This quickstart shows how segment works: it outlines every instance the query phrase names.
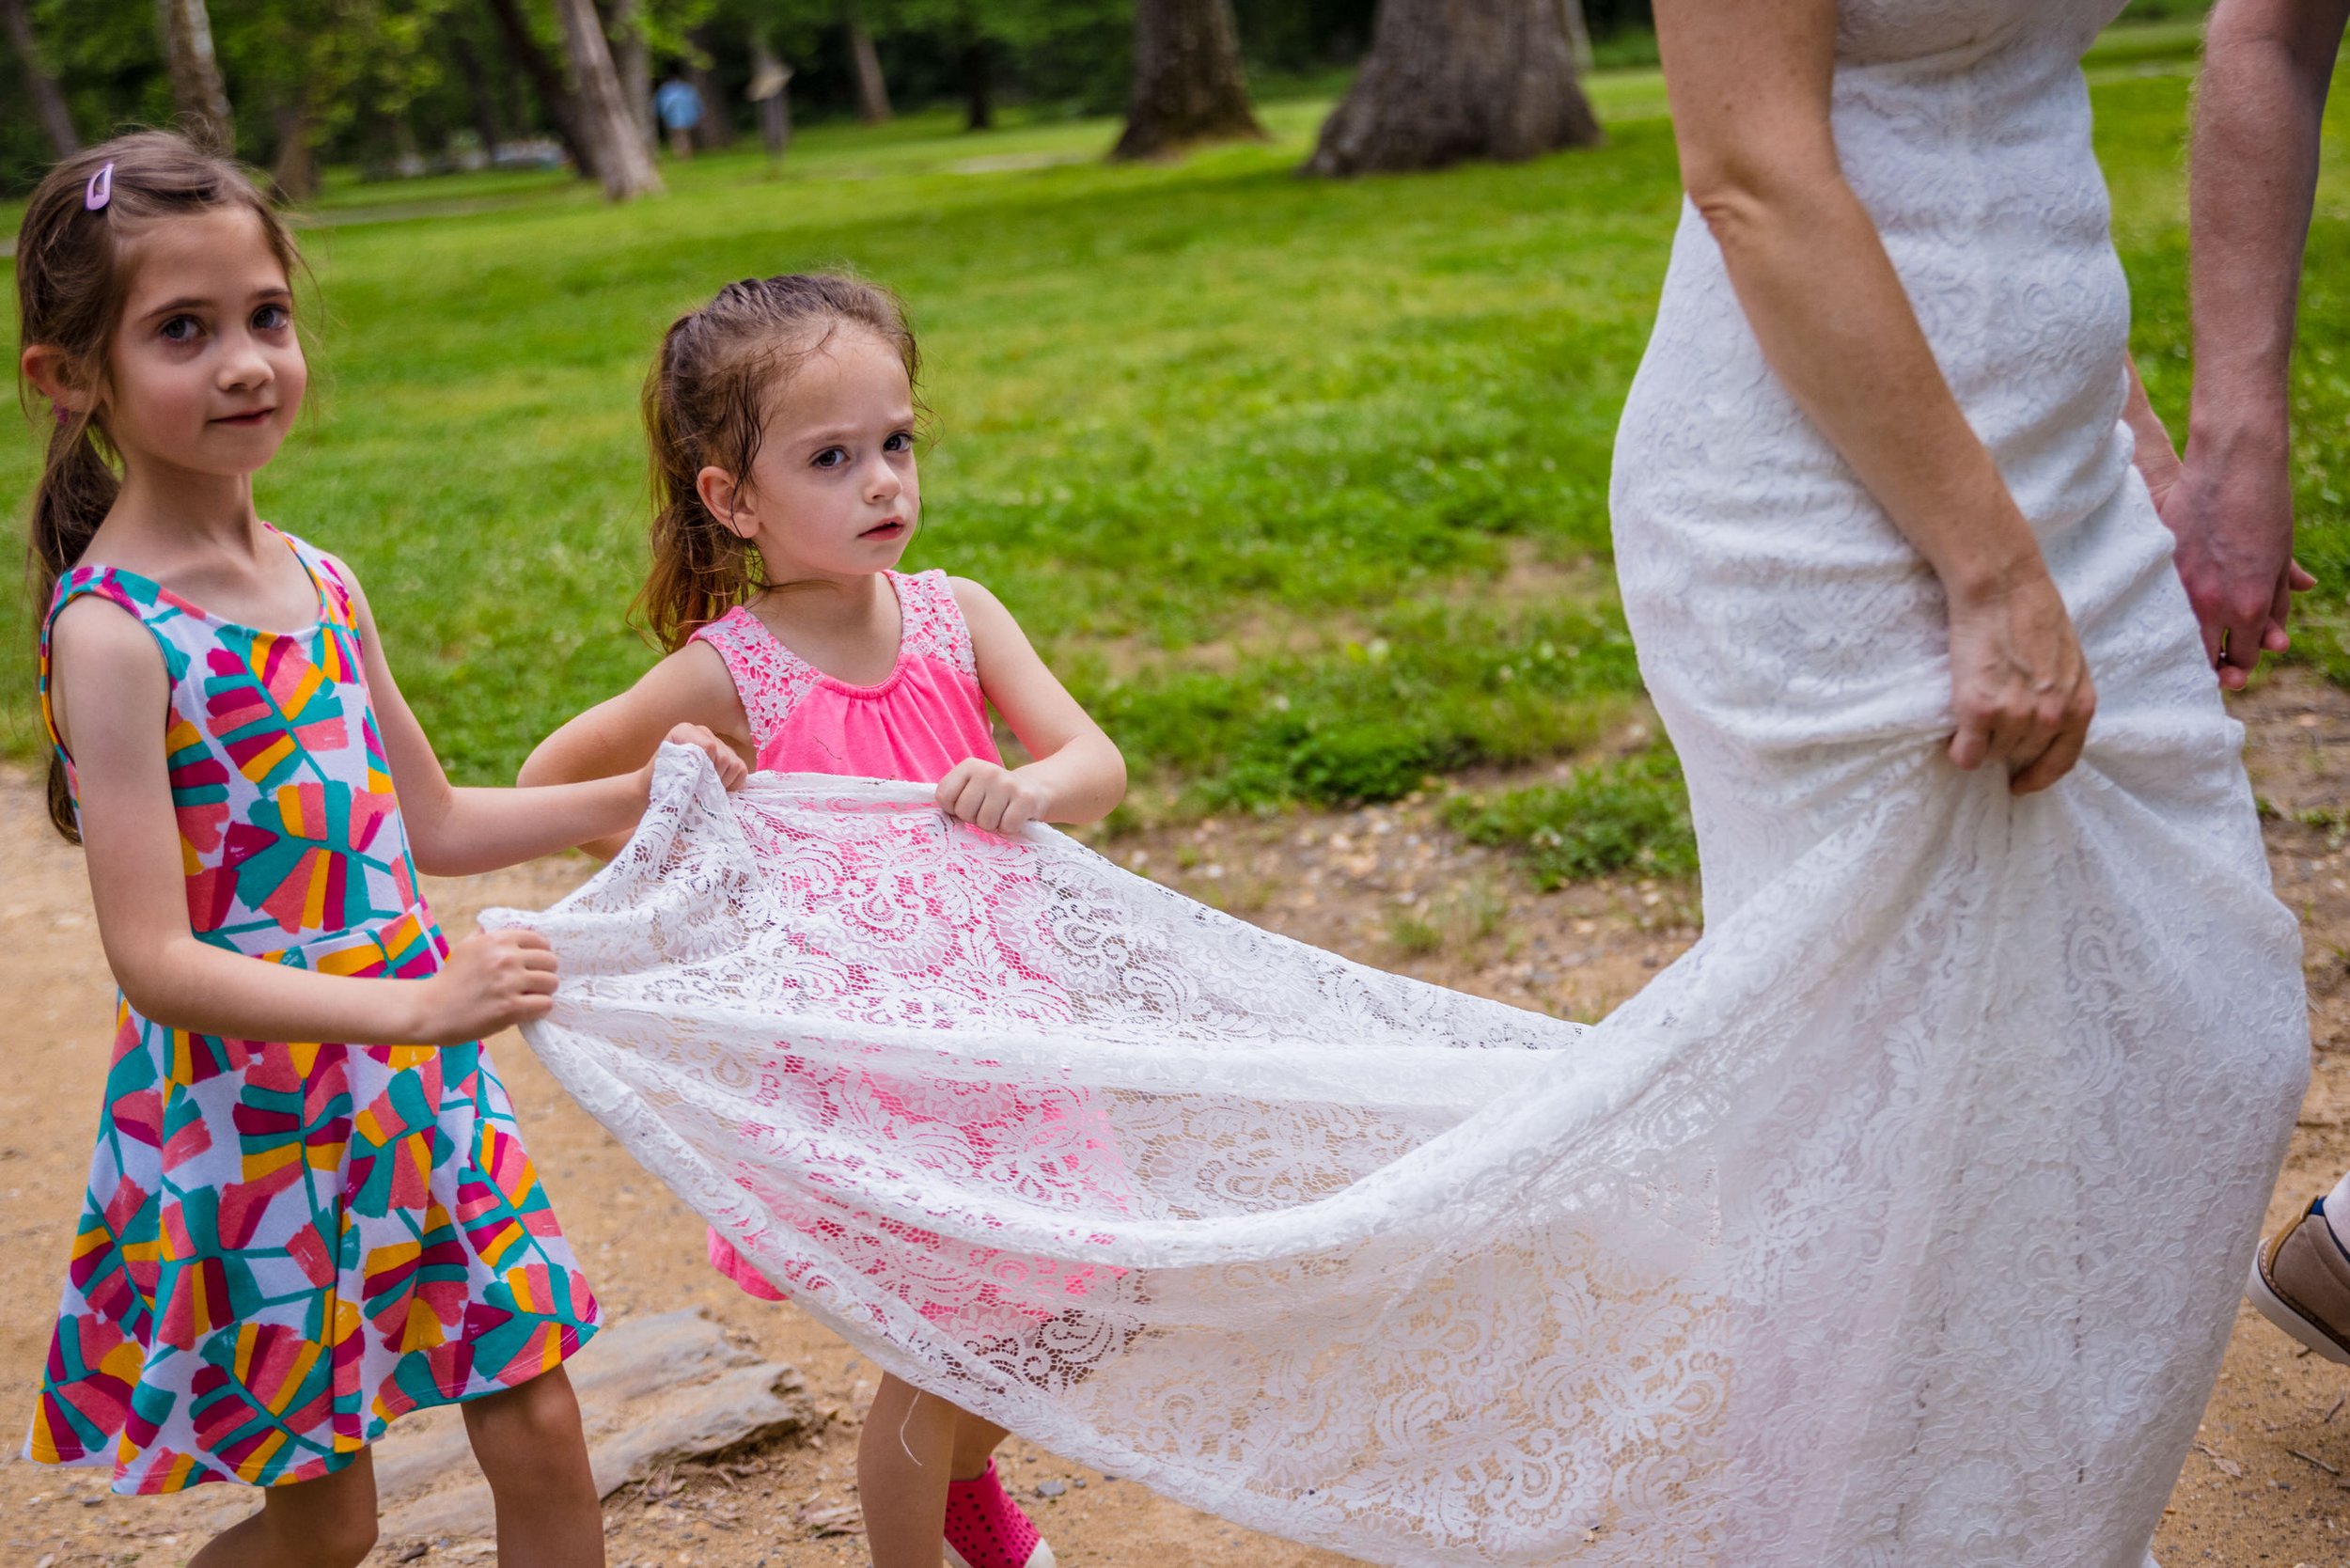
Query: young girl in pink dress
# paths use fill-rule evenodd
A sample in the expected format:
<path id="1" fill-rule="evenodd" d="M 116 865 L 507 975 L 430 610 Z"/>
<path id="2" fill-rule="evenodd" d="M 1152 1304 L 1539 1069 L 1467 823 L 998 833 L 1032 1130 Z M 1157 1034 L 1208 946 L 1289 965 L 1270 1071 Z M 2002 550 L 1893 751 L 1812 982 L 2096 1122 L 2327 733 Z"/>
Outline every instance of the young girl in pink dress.
<path id="1" fill-rule="evenodd" d="M 1124 793 L 1121 756 L 1039 658 L 1006 608 L 982 587 L 934 571 L 908 576 L 894 570 L 919 522 L 914 340 L 895 299 L 877 288 L 835 276 L 788 276 L 736 282 L 669 328 L 644 394 L 659 510 L 652 527 L 653 565 L 638 607 L 668 655 L 631 689 L 571 721 L 540 746 L 522 772 L 525 784 L 580 779 L 643 765 L 677 725 L 707 726 L 761 769 L 932 781 L 946 812 L 993 832 L 1013 833 L 1029 822 L 1088 823 L 1105 815 Z M 1053 1556 L 998 1483 L 991 1457 L 1003 1430 L 887 1375 L 866 1417 L 858 1461 L 860 1494 L 876 1568 L 939 1568 L 942 1551 L 952 1568 L 1050 1568 Z M 846 1099 L 904 1092 L 851 1075 L 822 1081 L 802 1069 L 796 1092 Z M 1005 1136 L 1003 1095 L 989 1101 L 993 1127 L 963 1126 L 942 1106 L 940 1131 L 983 1155 L 989 1139 Z M 781 1296 L 713 1231 L 712 1262 L 755 1295 Z M 993 739 L 991 703 L 1036 760 L 1008 769 Z M 906 1298 L 928 1317 L 971 1308 L 925 1298 L 909 1283 Z"/>

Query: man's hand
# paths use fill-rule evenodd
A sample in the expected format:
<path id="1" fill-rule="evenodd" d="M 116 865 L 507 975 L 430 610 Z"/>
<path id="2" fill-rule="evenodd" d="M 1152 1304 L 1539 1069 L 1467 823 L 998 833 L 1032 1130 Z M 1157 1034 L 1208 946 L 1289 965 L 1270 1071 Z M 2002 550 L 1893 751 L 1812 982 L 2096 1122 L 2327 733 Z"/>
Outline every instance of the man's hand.
<path id="1" fill-rule="evenodd" d="M 2343 29 L 2350 24 L 2350 0 L 2217 0 L 2207 17 L 2192 142 L 2189 220 L 2195 376 L 2185 473 L 2158 506 L 2178 541 L 2177 564 L 2222 687 L 2240 691 L 2264 654 L 2285 651 L 2292 595 L 2314 585 L 2292 559 L 2288 368 L 2301 270 L 2317 180 L 2324 109 Z"/>
<path id="2" fill-rule="evenodd" d="M 2293 594 L 2313 588 L 2315 579 L 2291 557 L 2294 525 L 2290 483 L 2281 453 L 2273 461 L 2215 460 L 2191 444 L 2178 481 L 2155 499 L 2164 521 L 2176 537 L 2176 564 L 2202 634 L 2206 652 L 2225 690 L 2243 690 L 2263 654 L 2286 651 Z"/>

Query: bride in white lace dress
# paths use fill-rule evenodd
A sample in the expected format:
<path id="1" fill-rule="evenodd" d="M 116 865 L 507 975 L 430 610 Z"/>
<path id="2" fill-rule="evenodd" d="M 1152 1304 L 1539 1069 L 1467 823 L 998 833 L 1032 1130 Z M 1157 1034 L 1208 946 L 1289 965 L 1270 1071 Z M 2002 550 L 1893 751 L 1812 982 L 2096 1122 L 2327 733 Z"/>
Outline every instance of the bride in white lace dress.
<path id="1" fill-rule="evenodd" d="M 2138 1568 L 2199 1418 L 2307 1067 L 2295 922 L 2271 897 L 2239 751 L 2124 429 L 2126 311 L 2077 60 L 2114 0 L 1657 0 L 1678 124 L 1695 189 L 1618 451 L 1618 559 L 1647 675 L 1687 768 L 1704 850 L 1706 935 L 1623 1009 L 1588 1029 L 1361 968 L 1187 902 L 1043 830 L 1010 841 L 942 823 L 927 789 L 763 775 L 731 803 L 692 754 L 666 754 L 646 823 L 610 869 L 534 923 L 556 943 L 565 985 L 532 1043 L 571 1090 L 769 1278 L 893 1373 L 1056 1449 L 1245 1522 L 1383 1562 L 1735 1568 Z"/>
<path id="2" fill-rule="evenodd" d="M 1818 1322 L 1869 1369 L 1866 1417 L 1822 1426 L 1821 1476 L 1856 1475 L 1832 1508 L 1838 1562 L 2135 1564 L 2199 1419 L 2306 1073 L 2307 1033 L 2295 921 L 2272 900 L 2239 745 L 2132 449 L 2169 452 L 2126 358 L 2129 313 L 2077 61 L 2119 0 L 1660 0 L 1656 8 L 1691 204 L 1677 241 L 1654 334 L 1619 431 L 1613 501 L 1620 577 L 1646 679 L 1687 767 L 1712 928 L 1746 923 L 1756 907 L 1867 906 L 1889 887 L 1922 926 L 1907 933 L 1856 917 L 1821 953 L 1786 952 L 1785 984 L 1812 987 L 1860 972 L 1888 1028 L 1872 1041 L 1841 1026 L 1758 1124 L 1763 1141 L 1810 1147 L 1841 1122 L 1845 1166 L 1755 1197 L 1795 1243 L 1820 1219 L 1840 1243 L 1792 1246 L 1781 1325 Z M 1860 1269 L 1853 1202 L 1872 1186 L 1904 1215 Z M 2070 774 L 2078 704 L 2084 655 L 2096 714 Z M 1883 1318 L 1850 1320 L 1851 1292 L 1881 1293 Z"/>

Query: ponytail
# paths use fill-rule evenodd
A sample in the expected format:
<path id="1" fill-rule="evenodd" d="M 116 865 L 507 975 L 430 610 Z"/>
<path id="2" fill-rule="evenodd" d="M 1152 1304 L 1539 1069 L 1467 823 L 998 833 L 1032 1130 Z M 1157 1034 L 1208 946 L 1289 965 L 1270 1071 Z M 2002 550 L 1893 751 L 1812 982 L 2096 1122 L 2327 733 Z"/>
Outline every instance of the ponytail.
<path id="1" fill-rule="evenodd" d="M 729 407 L 756 390 L 748 365 L 709 369 L 698 379 L 682 368 L 696 365 L 697 339 L 709 334 L 704 312 L 694 312 L 671 324 L 642 395 L 654 511 L 650 532 L 650 560 L 648 575 L 632 607 L 632 619 L 665 651 L 675 651 L 697 630 L 750 598 L 763 586 L 763 562 L 753 545 L 710 511 L 699 494 L 699 470 L 723 453 L 732 457 L 722 465 L 746 476 L 759 441 L 759 411 Z"/>
<path id="2" fill-rule="evenodd" d="M 40 636 L 47 638 L 46 617 L 58 583 L 82 557 L 118 493 L 120 481 L 100 447 L 100 435 L 88 414 L 61 410 L 49 442 L 28 526 L 28 599 L 40 621 Z M 62 757 L 53 745 L 49 757 L 46 784 L 47 809 L 53 824 L 70 842 L 81 841 L 70 782 Z"/>
<path id="3" fill-rule="evenodd" d="M 31 601 L 44 612 L 58 582 L 79 559 L 118 494 L 120 480 L 100 447 L 100 431 L 86 414 L 70 414 L 57 421 L 48 445 L 42 472 L 36 486 L 28 533 Z"/>

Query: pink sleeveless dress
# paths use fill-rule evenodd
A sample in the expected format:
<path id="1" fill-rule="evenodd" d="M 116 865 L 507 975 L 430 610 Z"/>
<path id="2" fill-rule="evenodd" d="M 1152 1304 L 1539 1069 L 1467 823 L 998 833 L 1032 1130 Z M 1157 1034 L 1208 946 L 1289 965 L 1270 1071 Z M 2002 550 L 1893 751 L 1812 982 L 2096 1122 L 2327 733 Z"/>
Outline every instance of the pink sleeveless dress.
<path id="1" fill-rule="evenodd" d="M 749 609 L 739 606 L 696 632 L 692 639 L 708 643 L 725 659 L 752 728 L 759 770 L 825 774 L 935 783 L 966 759 L 1001 761 L 979 681 L 971 637 L 942 571 L 916 574 L 885 573 L 900 601 L 902 627 L 898 659 L 892 672 L 876 685 L 857 686 L 820 672 L 780 643 Z"/>
<path id="2" fill-rule="evenodd" d="M 739 606 L 693 634 L 723 657 L 751 726 L 758 770 L 834 775 L 935 783 L 966 759 L 1002 762 L 979 679 L 971 636 L 943 571 L 885 574 L 901 608 L 901 646 L 893 671 L 879 683 L 858 686 L 821 672 L 781 643 L 749 609 Z M 795 1093 L 822 1097 L 832 1112 L 854 1118 L 856 1101 L 879 1097 L 896 1116 L 933 1127 L 975 1163 L 984 1163 L 997 1139 L 1019 1136 L 1020 1123 L 1073 1114 L 1064 1095 L 1034 1102 L 1000 1090 L 990 1096 L 985 1122 L 925 1114 L 910 1105 L 907 1086 L 884 1084 L 853 1071 L 814 1082 L 814 1070 L 794 1062 Z M 916 1269 L 897 1280 L 896 1293 L 933 1321 L 1010 1305 L 991 1300 L 948 1299 Z M 751 1295 L 774 1301 L 785 1296 L 713 1228 L 707 1232 L 710 1262 Z M 1095 1142 L 1095 1167 L 1081 1184 L 1097 1194 L 1128 1185 L 1121 1162 L 1105 1139 Z M 1071 1294 L 1085 1294 L 1093 1271 L 1079 1269 L 1061 1282 Z M 939 1237 L 903 1238 L 936 1252 Z M 899 1274 L 901 1268 L 875 1262 L 870 1272 Z"/>

